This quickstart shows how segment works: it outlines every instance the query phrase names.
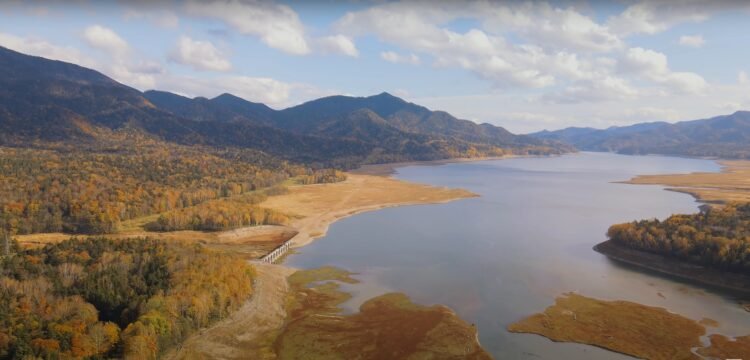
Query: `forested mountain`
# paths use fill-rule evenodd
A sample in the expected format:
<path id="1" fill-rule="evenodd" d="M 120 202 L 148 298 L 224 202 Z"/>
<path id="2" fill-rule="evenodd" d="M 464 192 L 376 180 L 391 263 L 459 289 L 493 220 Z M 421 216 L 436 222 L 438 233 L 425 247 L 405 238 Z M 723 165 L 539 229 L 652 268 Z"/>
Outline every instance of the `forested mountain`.
<path id="1" fill-rule="evenodd" d="M 192 99 L 161 91 L 141 92 L 118 83 L 98 72 L 72 64 L 34 57 L 0 47 L 0 145 L 25 146 L 31 143 L 54 141 L 81 144 L 105 144 L 112 132 L 138 132 L 161 140 L 185 145 L 226 146 L 258 150 L 277 157 L 298 162 L 350 167 L 366 162 L 439 159 L 443 158 L 514 153 L 557 153 L 568 149 L 558 144 L 511 134 L 501 128 L 456 119 L 445 113 L 431 111 L 387 94 L 363 98 L 338 96 L 321 99 L 280 111 L 227 94 L 212 99 L 200 98 Z M 361 125 L 361 109 L 368 109 L 386 122 L 375 119 L 382 131 L 368 132 L 373 127 Z"/>
<path id="2" fill-rule="evenodd" d="M 732 114 L 705 119 L 680 122 L 672 124 L 664 122 L 643 123 L 624 127 L 612 127 L 607 129 L 571 128 L 555 131 L 543 131 L 529 135 L 539 138 L 566 142 L 581 150 L 598 151 L 608 151 L 629 154 L 659 154 L 693 156 L 709 156 L 727 158 L 750 158 L 750 111 L 739 111 Z"/>
<path id="3" fill-rule="evenodd" d="M 321 134 L 321 124 L 336 119 L 341 120 L 350 115 L 357 118 L 360 114 L 355 111 L 366 108 L 384 120 L 384 123 L 406 133 L 419 134 L 446 139 L 454 139 L 471 143 L 485 144 L 511 148 L 518 148 L 551 145 L 527 136 L 515 135 L 502 128 L 488 124 L 477 124 L 471 121 L 458 119 L 443 111 L 432 111 L 422 106 L 408 102 L 385 92 L 378 95 L 367 97 L 332 96 L 315 100 L 280 111 L 279 126 L 297 132 L 317 131 Z"/>

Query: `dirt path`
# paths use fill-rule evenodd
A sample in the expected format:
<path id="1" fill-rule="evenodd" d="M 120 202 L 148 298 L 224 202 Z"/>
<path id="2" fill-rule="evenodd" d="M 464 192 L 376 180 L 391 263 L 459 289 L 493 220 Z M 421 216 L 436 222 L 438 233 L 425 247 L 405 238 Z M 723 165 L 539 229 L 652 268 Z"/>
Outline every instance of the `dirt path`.
<path id="1" fill-rule="evenodd" d="M 165 356 L 166 359 L 276 359 L 271 347 L 277 332 L 282 326 L 286 316 L 285 305 L 289 287 L 286 278 L 293 273 L 294 269 L 276 265 L 256 263 L 257 275 L 254 285 L 254 293 L 251 299 L 229 317 L 213 326 L 189 337 L 180 348 L 172 351 Z"/>

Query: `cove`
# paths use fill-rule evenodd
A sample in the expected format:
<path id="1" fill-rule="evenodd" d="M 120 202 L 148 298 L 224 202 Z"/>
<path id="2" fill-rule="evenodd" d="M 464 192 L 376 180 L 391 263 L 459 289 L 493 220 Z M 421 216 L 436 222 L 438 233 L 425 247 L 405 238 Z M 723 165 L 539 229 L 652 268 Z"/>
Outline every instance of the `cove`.
<path id="1" fill-rule="evenodd" d="M 665 218 L 671 214 L 696 212 L 698 204 L 690 195 L 664 190 L 663 186 L 617 184 L 639 174 L 663 174 L 720 171 L 715 161 L 661 156 L 628 156 L 605 153 L 581 153 L 557 157 L 525 158 L 447 164 L 438 166 L 410 166 L 397 169 L 396 178 L 433 185 L 464 188 L 481 196 L 445 204 L 413 206 L 386 209 L 346 218 L 332 225 L 327 236 L 297 251 L 285 260 L 286 265 L 308 269 L 331 265 L 355 272 L 361 283 L 343 288 L 356 296 L 345 305 L 352 310 L 371 297 L 393 291 L 403 292 L 419 304 L 443 304 L 452 308 L 465 320 L 478 326 L 481 344 L 498 359 L 621 359 L 629 357 L 590 346 L 552 342 L 540 336 L 508 333 L 505 326 L 552 304 L 558 295 L 571 291 L 603 300 L 626 300 L 664 308 L 695 320 L 708 317 L 721 323 L 716 330 L 727 335 L 744 335 L 750 327 L 750 318 L 730 295 L 717 293 L 683 282 L 621 265 L 592 250 L 592 246 L 604 240 L 607 229 L 611 224 L 646 218 Z"/>

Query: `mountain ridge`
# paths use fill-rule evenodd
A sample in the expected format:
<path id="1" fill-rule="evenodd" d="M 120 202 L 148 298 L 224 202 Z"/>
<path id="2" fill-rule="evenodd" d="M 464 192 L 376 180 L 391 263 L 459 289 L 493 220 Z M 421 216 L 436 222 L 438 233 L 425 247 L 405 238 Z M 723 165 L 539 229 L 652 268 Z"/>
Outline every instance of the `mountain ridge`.
<path id="1" fill-rule="evenodd" d="M 612 127 L 605 129 L 581 128 L 572 127 L 553 131 L 540 131 L 529 135 L 537 138 L 565 142 L 581 150 L 590 151 L 604 151 L 628 154 L 655 154 L 706 157 L 733 158 L 750 158 L 750 111 L 741 110 L 730 114 L 703 119 L 682 121 L 674 123 L 660 122 L 649 122 L 620 127 Z"/>
<path id="2" fill-rule="evenodd" d="M 554 154 L 573 150 L 569 147 L 552 141 L 512 134 L 503 128 L 458 119 L 447 113 L 434 111 L 386 93 L 366 97 L 330 96 L 279 110 L 226 93 L 210 99 L 203 97 L 191 98 L 165 91 L 153 90 L 142 92 L 119 83 L 99 72 L 73 64 L 30 56 L 0 47 L 0 131 L 0 145 L 24 146 L 21 144 L 53 141 L 71 144 L 106 142 L 112 131 L 136 131 L 160 140 L 186 145 L 250 148 L 291 161 L 326 163 L 349 168 L 364 163 L 413 160 L 431 160 L 455 157 L 490 156 L 514 153 L 523 154 Z"/>

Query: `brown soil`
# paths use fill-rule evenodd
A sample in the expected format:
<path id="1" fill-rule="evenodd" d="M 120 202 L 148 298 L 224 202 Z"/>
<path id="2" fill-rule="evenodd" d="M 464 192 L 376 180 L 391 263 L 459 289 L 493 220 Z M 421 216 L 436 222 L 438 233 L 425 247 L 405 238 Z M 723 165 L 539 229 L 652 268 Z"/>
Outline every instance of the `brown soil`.
<path id="1" fill-rule="evenodd" d="M 750 161 L 740 160 L 736 161 L 721 161 L 720 163 L 723 167 L 723 171 L 719 173 L 701 173 L 666 175 L 646 175 L 638 176 L 626 182 L 632 184 L 649 184 L 670 186 L 669 190 L 684 192 L 695 196 L 698 200 L 708 203 L 745 202 L 750 201 Z"/>

